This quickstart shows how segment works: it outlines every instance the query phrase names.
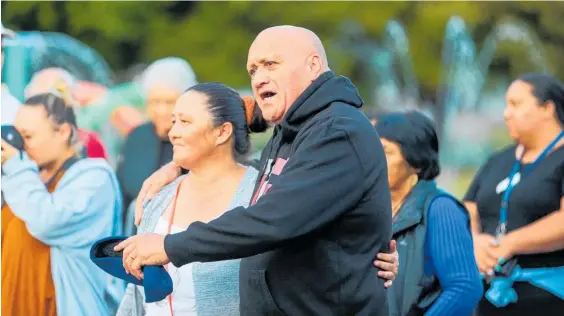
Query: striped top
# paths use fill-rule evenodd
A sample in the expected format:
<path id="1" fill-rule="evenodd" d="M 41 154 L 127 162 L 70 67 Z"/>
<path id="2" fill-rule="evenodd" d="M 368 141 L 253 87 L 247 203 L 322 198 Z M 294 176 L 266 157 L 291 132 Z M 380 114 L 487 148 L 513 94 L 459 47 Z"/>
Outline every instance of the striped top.
<path id="1" fill-rule="evenodd" d="M 468 217 L 458 204 L 448 197 L 438 197 L 431 204 L 428 212 L 427 235 L 425 242 L 425 257 L 424 270 L 426 275 L 435 274 L 441 285 L 443 291 L 427 312 L 425 316 L 461 316 L 470 315 L 482 297 L 483 290 L 475 260 L 471 233 L 468 227 Z"/>

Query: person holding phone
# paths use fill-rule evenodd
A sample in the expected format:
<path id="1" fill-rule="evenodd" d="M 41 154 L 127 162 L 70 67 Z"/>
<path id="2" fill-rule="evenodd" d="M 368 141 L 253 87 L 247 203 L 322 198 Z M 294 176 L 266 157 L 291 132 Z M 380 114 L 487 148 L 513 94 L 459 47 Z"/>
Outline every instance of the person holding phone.
<path id="1" fill-rule="evenodd" d="M 46 92 L 27 99 L 18 111 L 14 124 L 17 132 L 22 135 L 25 154 L 3 139 L 1 144 L 2 180 L 2 192 L 6 203 L 2 208 L 2 263 L 2 311 L 2 315 L 87 315 L 97 316 L 110 314 L 107 303 L 120 300 L 124 290 L 123 284 L 113 282 L 88 258 L 91 244 L 104 236 L 121 233 L 121 197 L 116 176 L 105 160 L 84 158 L 73 109 L 60 97 Z"/>

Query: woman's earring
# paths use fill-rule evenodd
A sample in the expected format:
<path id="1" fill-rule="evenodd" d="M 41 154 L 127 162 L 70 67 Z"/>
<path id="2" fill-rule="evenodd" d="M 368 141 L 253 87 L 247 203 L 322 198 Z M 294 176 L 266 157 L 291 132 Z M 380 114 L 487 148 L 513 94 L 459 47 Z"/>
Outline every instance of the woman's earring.
<path id="1" fill-rule="evenodd" d="M 419 179 L 417 174 L 414 174 L 410 176 L 411 180 L 412 186 L 414 186 L 418 183 Z"/>

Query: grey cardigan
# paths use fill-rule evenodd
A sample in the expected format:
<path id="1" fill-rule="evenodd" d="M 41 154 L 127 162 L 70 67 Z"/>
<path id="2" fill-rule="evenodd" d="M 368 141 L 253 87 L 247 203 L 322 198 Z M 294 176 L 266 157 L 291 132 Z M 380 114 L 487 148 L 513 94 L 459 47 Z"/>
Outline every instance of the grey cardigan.
<path id="1" fill-rule="evenodd" d="M 215 316 L 219 315 L 234 316 L 239 316 L 239 267 L 240 259 L 206 263 L 193 263 L 193 279 L 196 297 L 196 304 L 198 316 Z M 160 217 L 174 197 L 177 187 L 183 176 L 182 176 L 161 190 L 157 196 L 145 207 L 143 219 L 138 229 L 138 233 L 152 232 L 155 228 Z M 145 315 L 144 304 L 144 292 L 142 288 L 129 283 L 116 315 L 121 316 L 140 316 Z M 258 173 L 256 169 L 249 166 L 234 196 L 228 209 L 232 209 L 239 206 L 248 207 Z"/>

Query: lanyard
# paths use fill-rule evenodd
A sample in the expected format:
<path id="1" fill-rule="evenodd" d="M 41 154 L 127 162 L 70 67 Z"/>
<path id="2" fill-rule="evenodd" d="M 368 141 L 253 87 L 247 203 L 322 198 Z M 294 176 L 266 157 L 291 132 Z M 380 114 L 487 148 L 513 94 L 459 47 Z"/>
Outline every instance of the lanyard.
<path id="1" fill-rule="evenodd" d="M 178 185 L 174 199 L 172 202 L 173 203 L 172 205 L 171 212 L 167 229 L 167 235 L 171 233 L 176 207 L 176 204 L 180 190 L 181 184 L 183 183 L 183 179 Z M 171 316 L 174 316 L 173 308 L 172 303 L 172 292 L 167 298 L 169 303 L 170 311 Z M 166 264 L 164 267 L 167 272 L 168 272 L 168 268 Z"/>
<path id="2" fill-rule="evenodd" d="M 499 224 L 496 231 L 497 239 L 505 235 L 507 231 L 507 215 L 509 199 L 510 195 L 519 182 L 522 177 L 518 170 L 521 168 L 521 162 L 524 155 L 526 151 L 523 151 L 519 159 L 516 160 L 514 164 L 510 174 L 508 178 L 508 182 L 507 187 L 503 194 L 500 209 L 500 217 Z M 564 131 L 562 131 L 543 151 L 534 161 L 523 170 L 522 174 L 523 176 L 531 171 L 541 160 L 545 158 L 556 145 L 564 136 Z"/>
<path id="3" fill-rule="evenodd" d="M 61 166 L 47 182 L 45 183 L 46 187 L 48 187 L 52 185 L 57 179 L 60 175 L 61 172 L 66 172 L 72 165 L 78 161 L 79 161 L 79 159 L 75 157 L 70 157 L 72 158 L 67 159 Z"/>

